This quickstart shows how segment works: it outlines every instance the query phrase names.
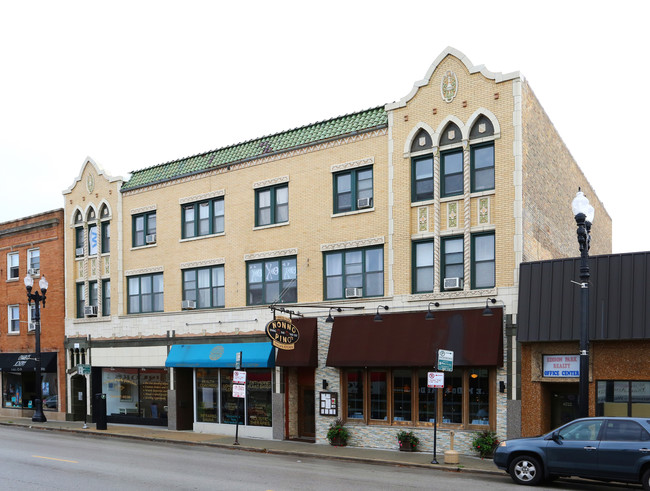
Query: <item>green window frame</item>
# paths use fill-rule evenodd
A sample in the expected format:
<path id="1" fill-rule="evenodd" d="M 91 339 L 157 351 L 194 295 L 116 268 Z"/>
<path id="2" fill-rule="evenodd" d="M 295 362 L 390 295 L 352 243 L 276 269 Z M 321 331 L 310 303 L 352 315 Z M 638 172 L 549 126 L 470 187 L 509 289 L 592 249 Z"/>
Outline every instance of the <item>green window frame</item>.
<path id="1" fill-rule="evenodd" d="M 373 166 L 368 166 L 335 173 L 333 176 L 334 202 L 334 213 L 343 213 L 357 210 L 363 208 L 369 208 L 373 206 Z M 360 208 L 360 200 L 367 200 L 367 204 L 363 202 Z"/>
<path id="2" fill-rule="evenodd" d="M 209 267 L 189 269 L 182 270 L 183 292 L 183 300 L 190 300 L 196 302 L 196 308 L 200 309 L 205 308 L 221 308 L 225 307 L 225 276 L 223 264 Z"/>
<path id="3" fill-rule="evenodd" d="M 486 144 L 474 145 L 470 147 L 471 175 L 471 192 L 477 192 L 491 190 L 495 188 L 495 168 L 494 143 L 492 142 Z"/>
<path id="4" fill-rule="evenodd" d="M 434 162 L 433 155 L 427 155 L 411 159 L 411 198 L 412 202 L 424 201 L 434 199 Z"/>
<path id="5" fill-rule="evenodd" d="M 85 296 L 85 291 L 83 283 L 76 283 L 76 318 L 84 318 Z"/>
<path id="6" fill-rule="evenodd" d="M 495 233 L 472 234 L 472 289 L 494 288 L 495 284 Z"/>
<path id="7" fill-rule="evenodd" d="M 441 240 L 441 290 L 444 290 L 444 279 L 458 277 L 464 280 L 464 240 L 462 236 L 455 236 L 451 237 L 446 237 Z"/>
<path id="8" fill-rule="evenodd" d="M 224 232 L 225 216 L 225 204 L 223 196 L 217 198 L 181 205 L 182 238 L 189 238 L 219 234 Z"/>
<path id="9" fill-rule="evenodd" d="M 289 204 L 288 183 L 277 185 L 259 189 L 255 191 L 255 226 L 258 227 L 288 222 L 289 218 Z"/>
<path id="10" fill-rule="evenodd" d="M 131 314 L 155 312 L 164 312 L 164 286 L 162 273 L 135 276 L 131 276 L 127 277 L 128 301 L 127 313 Z"/>
<path id="11" fill-rule="evenodd" d="M 463 149 L 455 149 L 444 152 L 441 152 L 441 177 L 440 181 L 441 191 L 441 197 L 446 197 L 459 195 L 463 194 Z"/>
<path id="12" fill-rule="evenodd" d="M 110 280 L 106 279 L 102 281 L 102 316 L 111 316 L 111 293 Z"/>
<path id="13" fill-rule="evenodd" d="M 262 305 L 276 303 L 286 303 L 297 302 L 297 260 L 294 255 L 280 258 L 271 258 L 246 262 L 247 274 L 247 305 Z"/>
<path id="14" fill-rule="evenodd" d="M 84 228 L 81 226 L 75 228 L 75 256 L 80 257 L 84 256 Z"/>
<path id="15" fill-rule="evenodd" d="M 91 306 L 97 307 L 98 303 L 98 283 L 95 279 L 95 281 L 90 281 L 89 284 L 89 301 L 88 305 Z"/>
<path id="16" fill-rule="evenodd" d="M 145 213 L 137 214 L 132 216 L 132 247 L 139 247 L 147 245 L 147 236 L 156 235 L 156 211 L 152 211 Z"/>
<path id="17" fill-rule="evenodd" d="M 434 286 L 434 240 L 413 241 L 412 248 L 412 293 L 428 293 L 433 292 Z"/>
<path id="18" fill-rule="evenodd" d="M 383 246 L 341 250 L 324 253 L 324 296 L 326 300 L 346 298 L 346 288 L 362 288 L 362 297 L 376 297 L 384 295 L 384 253 Z"/>
<path id="19" fill-rule="evenodd" d="M 105 254 L 110 252 L 110 221 L 101 222 L 101 254 Z"/>

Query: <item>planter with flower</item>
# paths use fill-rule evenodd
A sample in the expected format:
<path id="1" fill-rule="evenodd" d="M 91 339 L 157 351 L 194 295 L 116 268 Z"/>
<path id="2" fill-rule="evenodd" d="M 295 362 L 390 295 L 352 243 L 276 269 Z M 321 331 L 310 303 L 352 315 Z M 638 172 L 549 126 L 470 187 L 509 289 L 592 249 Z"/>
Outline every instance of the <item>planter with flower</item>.
<path id="1" fill-rule="evenodd" d="M 481 458 L 492 458 L 494 451 L 499 446 L 499 441 L 495 432 L 488 430 L 484 430 L 476 433 L 472 441 L 472 448 L 479 453 Z"/>
<path id="2" fill-rule="evenodd" d="M 416 451 L 419 444 L 419 438 L 411 431 L 400 430 L 397 434 L 397 438 L 399 445 L 400 451 Z"/>
<path id="3" fill-rule="evenodd" d="M 346 446 L 349 435 L 349 431 L 344 425 L 343 421 L 338 417 L 330 426 L 327 433 L 327 438 L 330 444 L 334 446 Z"/>

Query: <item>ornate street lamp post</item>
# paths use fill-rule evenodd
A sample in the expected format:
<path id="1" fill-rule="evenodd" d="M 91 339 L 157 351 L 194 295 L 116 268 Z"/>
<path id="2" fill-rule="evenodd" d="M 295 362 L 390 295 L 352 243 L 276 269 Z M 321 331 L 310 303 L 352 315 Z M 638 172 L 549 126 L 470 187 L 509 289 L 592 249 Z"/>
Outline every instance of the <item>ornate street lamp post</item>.
<path id="1" fill-rule="evenodd" d="M 580 358 L 579 391 L 579 417 L 589 417 L 589 356 L 588 352 L 589 346 L 589 286 L 590 270 L 588 262 L 591 236 L 590 235 L 591 228 L 594 217 L 594 209 L 580 189 L 572 203 L 572 208 L 577 225 L 577 235 L 581 257 L 580 268 L 581 305 L 580 312 L 580 342 L 579 346 Z"/>
<path id="2" fill-rule="evenodd" d="M 29 274 L 24 277 L 24 283 L 27 291 L 28 305 L 28 310 L 34 300 L 35 306 L 33 321 L 35 326 L 36 376 L 36 395 L 32 420 L 34 422 L 46 422 L 47 420 L 43 412 L 42 403 L 42 383 L 40 337 L 40 302 L 45 308 L 46 294 L 48 283 L 44 275 L 40 279 L 39 284 L 41 291 L 32 293 L 33 283 L 33 279 Z"/>

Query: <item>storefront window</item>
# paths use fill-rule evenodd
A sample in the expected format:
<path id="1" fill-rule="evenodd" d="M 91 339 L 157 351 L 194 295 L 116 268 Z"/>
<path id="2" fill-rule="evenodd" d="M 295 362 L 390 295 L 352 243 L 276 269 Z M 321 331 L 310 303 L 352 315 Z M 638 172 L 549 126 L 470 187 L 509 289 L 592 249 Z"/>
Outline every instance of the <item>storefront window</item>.
<path id="1" fill-rule="evenodd" d="M 370 376 L 371 384 L 370 388 L 371 394 L 370 399 L 371 419 L 378 420 L 387 420 L 387 371 L 371 371 Z"/>
<path id="2" fill-rule="evenodd" d="M 429 425 L 437 418 L 440 423 L 459 426 L 467 428 L 473 425 L 490 425 L 491 404 L 490 399 L 490 385 L 493 381 L 493 368 L 457 368 L 452 372 L 445 372 L 443 389 L 428 388 L 428 374 L 432 368 L 366 369 L 357 368 L 343 371 L 343 385 L 348 388 L 343 394 L 347 419 L 375 423 L 380 420 L 386 424 L 400 424 L 408 421 Z M 417 377 L 417 388 L 413 389 L 412 381 Z M 369 406 L 370 413 L 366 415 L 362 409 Z M 367 380 L 370 386 L 364 386 L 363 380 Z M 437 399 L 434 391 L 438 390 Z"/>
<path id="3" fill-rule="evenodd" d="M 598 381 L 597 386 L 597 396 L 596 415 L 599 416 L 650 417 L 650 381 Z"/>
<path id="4" fill-rule="evenodd" d="M 418 420 L 421 422 L 434 422 L 435 418 L 435 391 L 436 389 L 428 387 L 428 372 L 431 370 L 423 369 L 418 370 L 418 412 L 419 416 Z"/>
<path id="5" fill-rule="evenodd" d="M 347 417 L 350 419 L 363 419 L 364 414 L 363 409 L 364 390 L 363 377 L 363 370 L 349 370 L 347 373 Z"/>
<path id="6" fill-rule="evenodd" d="M 205 369 L 197 369 L 196 375 L 197 385 L 197 422 L 210 422 L 214 423 L 218 422 L 218 411 L 219 369 Z"/>
<path id="7" fill-rule="evenodd" d="M 4 406 L 14 408 L 23 408 L 23 400 L 27 401 L 30 397 L 25 397 L 25 382 L 24 384 L 22 373 L 17 373 L 3 372 L 3 398 Z M 30 384 L 33 385 L 33 378 Z"/>
<path id="8" fill-rule="evenodd" d="M 2 405 L 6 408 L 34 408 L 36 393 L 36 379 L 35 372 L 30 371 L 28 372 L 3 372 L 3 398 Z M 43 410 L 57 410 L 58 399 L 57 388 L 57 378 L 56 373 L 43 373 L 41 378 Z"/>
<path id="9" fill-rule="evenodd" d="M 259 370 L 251 369 L 247 371 L 247 381 L 246 385 L 247 389 L 247 424 L 253 426 L 263 426 L 272 427 L 272 389 L 271 372 L 268 370 Z"/>
<path id="10" fill-rule="evenodd" d="M 239 404 L 243 405 L 243 401 L 238 398 L 233 397 L 232 380 L 233 374 L 233 370 L 221 370 L 221 419 L 221 423 L 230 424 L 236 424 L 238 420 L 239 408 Z M 240 415 L 239 420 L 240 424 L 244 424 Z"/>
<path id="11" fill-rule="evenodd" d="M 469 387 L 469 418 L 471 424 L 485 425 L 489 425 L 489 394 L 488 373 L 488 369 L 477 369 L 470 372 Z"/>
<path id="12" fill-rule="evenodd" d="M 102 373 L 102 392 L 106 394 L 107 416 L 127 416 L 145 418 L 152 420 L 167 420 L 167 391 L 169 386 L 167 369 L 145 368 L 103 368 Z"/>
<path id="13" fill-rule="evenodd" d="M 443 395 L 442 422 L 452 424 L 462 424 L 462 419 L 463 413 L 462 409 L 463 387 L 463 370 L 456 369 L 451 373 L 445 373 L 445 386 L 442 392 Z"/>
<path id="14" fill-rule="evenodd" d="M 393 415 L 394 421 L 411 421 L 412 417 L 411 416 L 412 393 L 411 389 L 412 381 L 411 377 L 412 371 L 409 369 L 402 369 L 400 370 L 393 370 Z"/>

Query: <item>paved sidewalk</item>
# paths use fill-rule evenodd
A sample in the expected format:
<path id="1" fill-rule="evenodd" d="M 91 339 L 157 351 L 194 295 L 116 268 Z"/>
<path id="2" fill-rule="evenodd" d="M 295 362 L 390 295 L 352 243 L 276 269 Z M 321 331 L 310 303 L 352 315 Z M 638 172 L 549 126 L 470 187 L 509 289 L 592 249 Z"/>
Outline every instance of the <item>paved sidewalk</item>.
<path id="1" fill-rule="evenodd" d="M 36 423 L 27 418 L 18 418 L 0 417 L 0 425 L 22 427 L 45 431 L 60 431 L 91 434 L 106 437 L 116 437 L 184 444 L 211 446 L 238 451 L 248 451 L 318 458 L 336 459 L 388 465 L 395 465 L 428 468 L 439 471 L 503 474 L 490 460 L 468 455 L 459 455 L 459 464 L 445 464 L 443 452 L 437 454 L 438 464 L 431 464 L 433 454 L 420 452 L 401 452 L 397 450 L 388 450 L 352 447 L 336 447 L 324 444 L 318 444 L 286 440 L 272 440 L 249 438 L 239 438 L 239 445 L 233 445 L 235 438 L 231 436 L 201 433 L 190 431 L 171 431 L 163 427 L 114 424 L 109 423 L 106 430 L 97 430 L 95 423 L 88 423 L 86 429 L 83 422 L 48 421 L 44 423 Z"/>

